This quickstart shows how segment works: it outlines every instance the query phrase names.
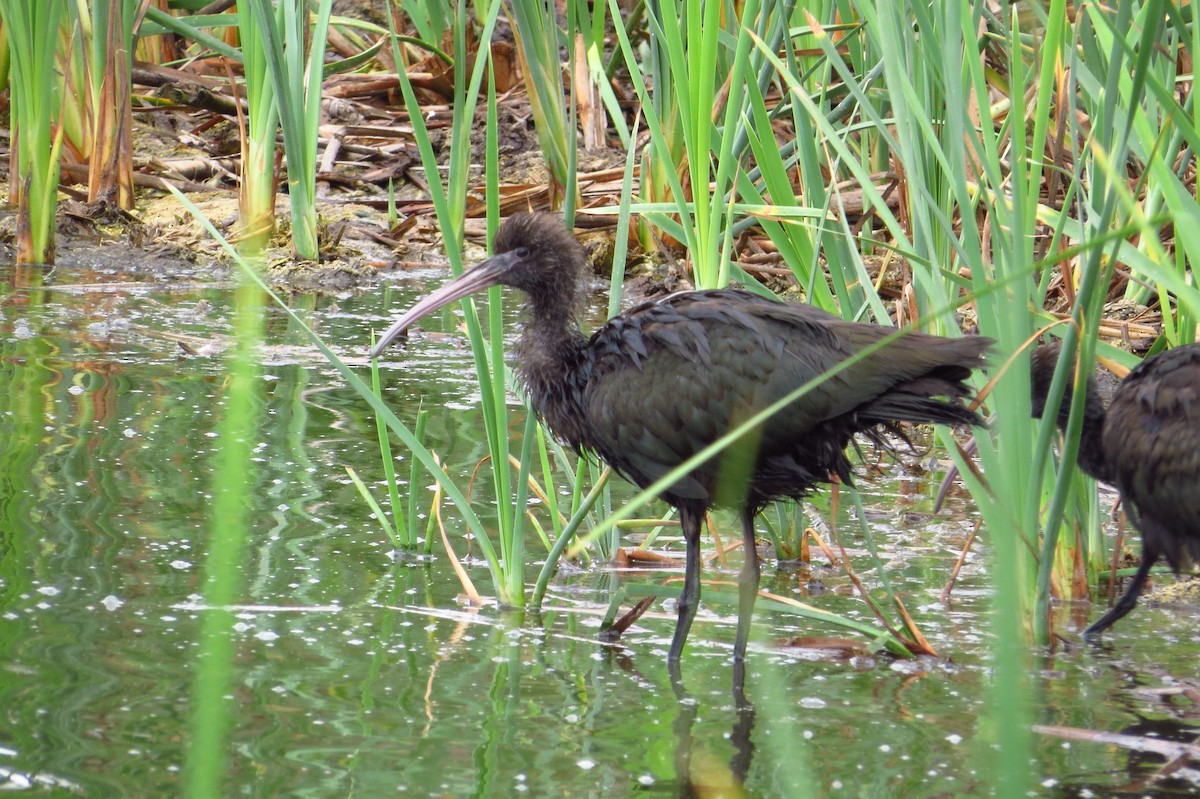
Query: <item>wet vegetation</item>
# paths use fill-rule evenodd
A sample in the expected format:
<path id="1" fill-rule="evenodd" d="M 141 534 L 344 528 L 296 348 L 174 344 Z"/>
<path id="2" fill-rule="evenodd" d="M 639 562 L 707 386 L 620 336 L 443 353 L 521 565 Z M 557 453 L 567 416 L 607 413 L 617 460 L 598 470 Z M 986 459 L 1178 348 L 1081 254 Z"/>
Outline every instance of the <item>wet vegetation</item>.
<path id="1" fill-rule="evenodd" d="M 1199 253 L 1193 58 L 1200 40 L 1190 4 L 716 2 L 321 0 L 215 2 L 0 0 L 0 73 L 8 90 L 8 200 L 0 503 L 0 785 L 59 794 L 277 794 L 622 795 L 669 786 L 676 795 L 1098 795 L 1118 789 L 1186 794 L 1200 783 L 1183 742 L 1195 737 L 1195 605 L 1142 606 L 1106 635 L 1105 648 L 1079 646 L 1079 634 L 1130 573 L 1115 498 L 1077 468 L 1086 384 L 1097 363 L 1120 377 L 1147 355 L 1194 342 L 1200 305 L 1191 256 Z M 578 231 L 606 295 L 592 297 L 589 327 L 637 301 L 683 288 L 743 287 L 862 321 L 996 340 L 989 370 L 974 381 L 989 427 L 968 450 L 951 429 L 910 429 L 897 457 L 858 452 L 855 488 L 838 484 L 809 504 L 775 503 L 759 517 L 759 553 L 772 576 L 757 601 L 744 697 L 729 694 L 736 571 L 747 554 L 725 544 L 736 519 L 710 515 L 705 600 L 676 681 L 665 670 L 682 549 L 675 512 L 551 437 L 521 403 L 504 351 L 515 320 L 499 287 L 427 320 L 419 340 L 368 362 L 372 336 L 439 282 L 483 258 L 502 219 L 529 208 L 559 213 Z M 1062 342 L 1046 405 L 1075 398 L 1059 417 L 1031 415 L 1029 351 L 1043 338 Z M 964 484 L 936 511 L 937 475 L 954 463 Z M 735 428 L 708 455 L 740 440 Z"/>

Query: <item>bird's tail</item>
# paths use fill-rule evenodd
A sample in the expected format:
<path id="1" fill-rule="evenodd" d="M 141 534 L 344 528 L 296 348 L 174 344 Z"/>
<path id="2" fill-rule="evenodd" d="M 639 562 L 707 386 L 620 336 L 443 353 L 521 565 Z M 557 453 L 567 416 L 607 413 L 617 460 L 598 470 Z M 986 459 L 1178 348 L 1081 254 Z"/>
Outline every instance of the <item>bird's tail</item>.
<path id="1" fill-rule="evenodd" d="M 924 365 L 916 365 L 914 372 L 859 410 L 859 420 L 884 426 L 896 422 L 983 426 L 984 421 L 977 413 L 966 406 L 964 400 L 974 395 L 968 382 L 973 370 L 983 366 L 985 356 L 992 343 L 990 339 L 976 336 L 966 336 L 953 339 L 940 339 L 938 347 L 929 347 L 926 341 L 915 340 L 910 343 L 923 345 L 918 350 L 926 361 Z"/>
<path id="2" fill-rule="evenodd" d="M 865 422 L 885 425 L 889 422 L 930 423 L 953 425 L 983 425 L 984 421 L 977 413 L 967 407 L 963 401 L 974 394 L 967 382 L 973 369 L 979 366 L 989 341 L 971 336 L 954 340 L 950 346 L 962 351 L 951 351 L 949 362 L 930 366 L 918 375 L 899 383 L 860 409 L 859 418 Z"/>
<path id="3" fill-rule="evenodd" d="M 867 424 L 884 425 L 896 422 L 919 424 L 969 425 L 982 426 L 985 422 L 977 413 L 961 403 L 961 398 L 970 394 L 959 383 L 959 390 L 942 389 L 939 393 L 952 399 L 937 399 L 935 395 L 909 391 L 903 387 L 870 403 L 859 412 L 858 418 Z"/>

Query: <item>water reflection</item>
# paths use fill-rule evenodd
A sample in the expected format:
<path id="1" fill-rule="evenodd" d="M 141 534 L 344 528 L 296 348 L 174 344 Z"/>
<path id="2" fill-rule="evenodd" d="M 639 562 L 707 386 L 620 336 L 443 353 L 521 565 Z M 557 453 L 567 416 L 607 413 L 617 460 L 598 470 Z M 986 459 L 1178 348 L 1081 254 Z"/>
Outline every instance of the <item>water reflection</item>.
<path id="1" fill-rule="evenodd" d="M 646 792 L 691 796 L 721 786 L 753 796 L 988 795 L 986 714 L 988 581 L 980 549 L 970 552 L 949 610 L 938 599 L 969 528 L 970 505 L 958 498 L 957 518 L 929 517 L 934 483 L 919 474 L 862 481 L 889 575 L 943 659 L 904 664 L 881 657 L 838 659 L 777 646 L 778 639 L 828 634 L 812 624 L 765 609 L 757 614 L 742 694 L 732 692 L 733 605 L 711 591 L 683 660 L 683 683 L 670 681 L 664 658 L 675 616 L 658 602 L 611 647 L 597 642 L 602 610 L 625 573 L 576 569 L 560 575 L 539 618 L 496 607 L 465 609 L 446 561 L 398 563 L 343 471 L 348 463 L 372 486 L 381 481 L 371 414 L 279 316 L 271 316 L 262 377 L 263 423 L 252 448 L 257 468 L 243 594 L 236 604 L 235 716 L 228 786 L 248 795 L 621 796 Z M 217 419 L 229 398 L 219 344 L 228 334 L 228 297 L 219 286 L 113 285 L 111 274 L 59 268 L 52 274 L 10 274 L 0 310 L 0 787 L 102 796 L 177 795 L 187 748 L 188 693 L 199 626 L 208 609 L 199 601 Z M 1147 606 L 1140 629 L 1123 630 L 1107 650 L 1057 653 L 1035 668 L 1039 723 L 1115 732 L 1145 719 L 1187 724 L 1186 712 L 1136 690 L 1196 676 L 1196 618 Z M 387 365 L 388 401 L 408 423 L 422 407 L 432 412 L 428 433 L 451 468 L 469 471 L 485 451 L 467 355 L 431 337 Z M 1043 778 L 1100 792 L 1143 779 L 1145 767 L 1114 747 L 1041 740 L 1032 769 Z M 412 299 L 389 290 L 361 298 L 293 299 L 340 352 L 361 354 L 366 329 Z M 866 615 L 841 572 L 816 560 L 811 569 L 777 575 L 771 588 L 840 613 Z M 708 576 L 733 579 L 735 564 L 709 567 Z M 183 350 L 180 336 L 219 345 Z M 472 579 L 487 584 L 486 572 L 468 561 Z M 666 580 L 666 571 L 636 577 L 641 583 Z"/>
<path id="2" fill-rule="evenodd" d="M 737 662 L 732 665 L 732 726 L 728 738 L 733 751 L 726 768 L 721 768 L 702 750 L 697 762 L 693 764 L 693 749 L 695 745 L 693 730 L 700 705 L 686 690 L 683 679 L 676 669 L 670 676 L 672 690 L 678 705 L 678 713 L 674 725 L 674 732 L 677 738 L 675 758 L 676 796 L 686 799 L 704 796 L 742 796 L 754 754 L 754 746 L 751 738 L 755 724 L 756 712 L 754 705 L 745 695 L 745 662 Z"/>
<path id="3" fill-rule="evenodd" d="M 1170 797 L 1195 796 L 1200 777 L 1200 760 L 1196 755 L 1196 746 L 1200 739 L 1200 727 L 1183 723 L 1174 719 L 1141 718 L 1137 723 L 1128 726 L 1115 733 L 1071 728 L 1040 727 L 1039 732 L 1059 739 L 1089 742 L 1094 745 L 1111 745 L 1128 752 L 1127 762 L 1123 770 L 1116 769 L 1098 779 L 1093 775 L 1070 779 L 1056 786 L 1055 796 L 1068 797 L 1092 797 L 1114 793 L 1147 797 Z M 1111 785 L 1111 778 L 1125 779 L 1124 784 Z"/>

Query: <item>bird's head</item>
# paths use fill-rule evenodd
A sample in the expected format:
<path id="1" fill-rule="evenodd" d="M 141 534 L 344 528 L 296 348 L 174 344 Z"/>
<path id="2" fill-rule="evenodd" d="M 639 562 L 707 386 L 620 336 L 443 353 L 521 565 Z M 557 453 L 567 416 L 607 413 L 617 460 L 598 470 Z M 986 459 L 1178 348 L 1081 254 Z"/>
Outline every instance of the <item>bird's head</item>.
<path id="1" fill-rule="evenodd" d="M 493 242 L 493 256 L 476 267 L 477 269 L 489 268 L 496 276 L 494 283 L 516 287 L 535 298 L 543 296 L 566 302 L 572 301 L 585 259 L 584 249 L 559 217 L 544 213 L 518 213 L 508 218 L 498 229 Z"/>
<path id="2" fill-rule="evenodd" d="M 452 302 L 491 286 L 504 285 L 520 289 L 530 296 L 537 312 L 545 308 L 555 308 L 571 314 L 576 306 L 580 274 L 586 258 L 582 247 L 558 217 L 540 213 L 518 213 L 508 218 L 498 229 L 493 242 L 493 255 L 422 299 L 383 333 L 369 355 L 374 358 L 419 319 Z"/>

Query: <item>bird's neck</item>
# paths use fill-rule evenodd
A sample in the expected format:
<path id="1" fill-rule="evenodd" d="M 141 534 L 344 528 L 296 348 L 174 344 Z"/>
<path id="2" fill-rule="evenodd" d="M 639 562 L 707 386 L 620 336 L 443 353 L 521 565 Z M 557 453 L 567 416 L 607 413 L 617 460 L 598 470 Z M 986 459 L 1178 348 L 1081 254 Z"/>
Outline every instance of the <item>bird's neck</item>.
<path id="1" fill-rule="evenodd" d="M 1094 375 L 1089 375 L 1086 383 L 1082 424 L 1076 461 L 1080 469 L 1096 479 L 1111 483 L 1111 476 L 1103 446 L 1103 430 L 1107 414 Z M 1038 352 L 1046 353 L 1040 365 L 1035 365 L 1034 380 L 1034 389 L 1040 400 L 1035 403 L 1039 408 L 1044 403 L 1053 372 L 1053 359 L 1057 359 L 1057 349 L 1051 350 L 1044 348 Z M 1073 387 L 1067 385 L 1058 412 L 1056 423 L 1060 431 L 1065 433 L 1068 428 Z M 1035 415 L 1040 416 L 1042 411 L 1035 408 Z"/>
<path id="2" fill-rule="evenodd" d="M 582 392 L 587 380 L 587 340 L 580 331 L 572 312 L 562 306 L 540 308 L 530 305 L 524 327 L 515 347 L 515 373 L 526 392 L 534 411 L 560 439 L 577 448 L 583 443 L 585 432 L 583 428 Z"/>
<path id="3" fill-rule="evenodd" d="M 1103 482 L 1112 482 L 1111 472 L 1103 447 L 1103 430 L 1106 418 L 1106 411 L 1099 397 L 1094 379 L 1088 381 L 1088 395 L 1085 402 L 1084 417 L 1079 442 L 1077 461 L 1080 468 L 1086 473 Z"/>

